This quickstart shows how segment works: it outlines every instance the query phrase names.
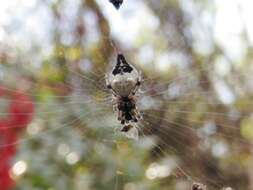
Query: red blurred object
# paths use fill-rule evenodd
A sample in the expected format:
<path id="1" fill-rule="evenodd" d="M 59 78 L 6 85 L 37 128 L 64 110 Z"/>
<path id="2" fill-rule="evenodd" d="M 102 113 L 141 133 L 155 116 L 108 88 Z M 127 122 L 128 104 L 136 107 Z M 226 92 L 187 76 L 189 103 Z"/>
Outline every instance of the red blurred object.
<path id="1" fill-rule="evenodd" d="M 10 178 L 11 161 L 16 152 L 16 145 L 18 141 L 18 134 L 28 125 L 32 118 L 34 111 L 34 105 L 32 100 L 28 96 L 21 92 L 17 91 L 10 91 L 4 88 L 5 87 L 0 87 L 0 96 L 4 96 L 9 98 L 10 102 L 7 112 L 7 117 L 0 119 L 0 190 L 8 190 L 14 186 L 14 181 Z"/>

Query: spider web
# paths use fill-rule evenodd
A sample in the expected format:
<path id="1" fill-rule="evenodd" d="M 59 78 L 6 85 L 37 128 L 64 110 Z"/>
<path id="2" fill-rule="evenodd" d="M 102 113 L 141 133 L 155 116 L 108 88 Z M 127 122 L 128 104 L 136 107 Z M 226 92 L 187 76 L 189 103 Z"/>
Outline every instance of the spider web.
<path id="1" fill-rule="evenodd" d="M 251 77 L 246 71 L 236 70 L 229 76 L 220 76 L 217 72 L 209 73 L 209 71 L 215 70 L 215 66 L 204 61 L 199 67 L 192 69 L 190 65 L 177 65 L 168 70 L 169 76 L 155 70 L 155 63 L 149 66 L 137 64 L 143 62 L 130 47 L 125 51 L 127 60 L 131 62 L 136 62 L 136 67 L 143 72 L 144 81 L 138 95 L 139 97 L 138 106 L 144 118 L 138 125 L 140 139 L 135 141 L 116 131 L 120 126 L 112 109 L 110 92 L 105 88 L 104 75 L 108 68 L 108 62 L 114 64 L 116 60 L 116 52 L 109 57 L 107 62 L 103 62 L 100 58 L 107 54 L 108 48 L 101 48 L 100 52 L 93 47 L 87 48 L 83 59 L 77 59 L 82 44 L 77 43 L 76 47 L 67 49 L 55 47 L 50 56 L 50 61 L 43 60 L 38 68 L 37 64 L 27 63 L 28 57 L 20 63 L 17 53 L 14 60 L 10 58 L 11 66 L 1 66 L 1 79 L 8 90 L 15 91 L 14 81 L 24 81 L 21 86 L 26 86 L 25 93 L 33 98 L 36 110 L 33 120 L 25 132 L 18 141 L 10 144 L 0 144 L 1 148 L 14 146 L 18 145 L 19 151 L 15 160 L 25 160 L 28 164 L 28 169 L 25 176 L 17 183 L 17 188 L 21 188 L 24 183 L 28 189 L 34 187 L 30 181 L 35 177 L 46 184 L 38 184 L 39 187 L 67 189 L 71 186 L 75 189 L 169 189 L 187 189 L 195 181 L 202 182 L 212 189 L 220 189 L 225 186 L 230 186 L 239 189 L 241 184 L 245 182 L 245 161 L 250 158 L 251 142 L 247 135 L 249 126 L 252 121 L 251 113 L 252 107 L 249 97 L 252 92 L 243 85 L 244 92 L 235 97 L 232 103 L 225 101 L 216 89 L 223 89 L 222 93 L 228 93 L 227 86 L 224 81 L 236 89 Z M 67 57 L 72 60 L 62 67 L 61 61 Z M 102 41 L 111 43 L 111 39 L 107 36 L 101 36 Z M 78 28 L 79 41 L 83 33 L 81 25 Z M 90 18 L 94 13 L 88 9 L 85 16 Z M 91 45 L 95 36 L 90 36 L 86 39 Z M 59 24 L 59 28 L 68 31 L 69 27 Z M 64 40 L 70 38 L 68 32 L 63 33 Z M 97 59 L 91 58 L 92 51 L 95 51 Z M 234 175 L 230 175 L 231 167 L 235 168 Z M 234 156 L 238 162 L 231 160 Z M 74 176 L 75 180 L 71 180 L 70 176 Z M 36 174 L 43 170 L 42 175 Z M 150 49 L 144 46 L 145 51 Z M 50 66 L 51 63 L 59 66 Z M 78 0 L 75 5 L 80 5 Z M 7 113 L 2 111 L 3 116 Z M 15 128 L 19 126 L 8 126 Z"/>

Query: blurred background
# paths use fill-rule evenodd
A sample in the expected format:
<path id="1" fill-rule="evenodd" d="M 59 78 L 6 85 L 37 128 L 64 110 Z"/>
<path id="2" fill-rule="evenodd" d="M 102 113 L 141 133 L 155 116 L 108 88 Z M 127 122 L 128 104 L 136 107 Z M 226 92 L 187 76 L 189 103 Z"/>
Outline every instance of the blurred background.
<path id="1" fill-rule="evenodd" d="M 240 190 L 253 190 L 253 101 L 253 47 L 253 0 L 218 0 L 214 1 L 198 0 L 125 0 L 120 9 L 116 10 L 108 0 L 11 0 L 0 2 L 0 106 L 1 111 L 0 128 L 0 190 L 168 190 L 188 190 L 194 181 L 206 184 L 209 189 L 220 189 L 227 186 Z M 128 61 L 136 66 L 142 73 L 144 81 L 138 96 L 138 106 L 144 118 L 138 125 L 139 140 L 130 139 L 118 132 L 121 126 L 117 120 L 110 101 L 111 94 L 105 87 L 105 75 L 116 60 L 115 46 L 122 51 Z"/>

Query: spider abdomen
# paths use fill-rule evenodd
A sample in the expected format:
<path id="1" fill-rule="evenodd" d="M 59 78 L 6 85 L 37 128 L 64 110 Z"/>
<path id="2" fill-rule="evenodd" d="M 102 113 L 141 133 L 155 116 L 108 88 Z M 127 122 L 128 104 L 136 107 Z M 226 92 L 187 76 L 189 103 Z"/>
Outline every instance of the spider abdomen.
<path id="1" fill-rule="evenodd" d="M 116 77 L 111 83 L 112 89 L 119 95 L 123 97 L 125 97 L 129 96 L 135 87 L 137 82 L 136 81 L 135 79 L 125 78 L 125 76 L 118 76 L 120 77 Z"/>

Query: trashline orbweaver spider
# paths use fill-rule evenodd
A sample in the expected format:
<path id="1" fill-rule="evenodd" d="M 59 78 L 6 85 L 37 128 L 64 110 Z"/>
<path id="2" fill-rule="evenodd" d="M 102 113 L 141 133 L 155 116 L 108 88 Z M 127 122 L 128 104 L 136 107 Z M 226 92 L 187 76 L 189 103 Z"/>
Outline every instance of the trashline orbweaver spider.
<path id="1" fill-rule="evenodd" d="M 120 130 L 123 132 L 128 132 L 133 126 L 129 123 L 134 121 L 134 123 L 138 122 L 141 118 L 141 116 L 139 112 L 136 104 L 137 98 L 136 94 L 141 84 L 141 76 L 135 67 L 128 63 L 122 53 L 117 55 L 117 60 L 116 64 L 110 72 L 106 76 L 106 84 L 107 88 L 111 90 L 112 94 L 112 98 L 113 110 L 118 112 L 118 119 L 124 127 Z"/>

